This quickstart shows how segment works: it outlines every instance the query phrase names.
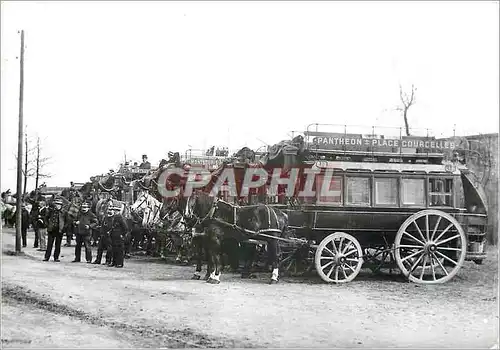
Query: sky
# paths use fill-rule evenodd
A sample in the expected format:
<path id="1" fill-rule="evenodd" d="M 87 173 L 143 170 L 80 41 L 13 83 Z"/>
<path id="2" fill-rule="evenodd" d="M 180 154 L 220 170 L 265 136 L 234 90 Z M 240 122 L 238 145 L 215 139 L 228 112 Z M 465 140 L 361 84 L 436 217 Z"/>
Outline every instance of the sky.
<path id="1" fill-rule="evenodd" d="M 399 105 L 399 83 L 407 92 L 413 83 L 417 89 L 416 102 L 409 111 L 409 123 L 412 128 L 429 128 L 439 135 L 451 136 L 455 125 L 458 134 L 499 132 L 499 3 L 494 1 L 426 2 L 257 1 L 251 2 L 174 2 L 92 1 L 22 2 L 8 1 L 1 4 L 1 188 L 15 191 L 19 100 L 19 74 L 20 28 L 25 30 L 24 122 L 29 139 L 42 138 L 42 156 L 52 157 L 45 171 L 54 175 L 45 182 L 50 186 L 69 186 L 69 181 L 82 182 L 118 166 L 124 159 L 139 161 L 145 152 L 154 166 L 170 151 L 184 152 L 187 148 L 206 149 L 213 145 L 227 146 L 235 150 L 245 146 L 255 149 L 288 138 L 291 131 L 303 131 L 311 123 L 362 125 L 403 126 L 402 114 L 394 109 Z M 34 179 L 28 179 L 28 189 L 34 189 Z"/>

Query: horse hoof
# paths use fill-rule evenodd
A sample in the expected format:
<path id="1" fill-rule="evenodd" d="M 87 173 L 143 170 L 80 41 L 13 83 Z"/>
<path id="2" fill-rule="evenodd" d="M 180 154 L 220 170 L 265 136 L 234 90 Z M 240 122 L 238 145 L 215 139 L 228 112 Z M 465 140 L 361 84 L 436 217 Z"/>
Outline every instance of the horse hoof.
<path id="1" fill-rule="evenodd" d="M 278 280 L 271 279 L 270 282 L 271 285 L 278 284 Z"/>
<path id="2" fill-rule="evenodd" d="M 210 279 L 210 275 L 209 274 L 205 276 L 204 279 L 206 281 L 208 281 Z"/>
<path id="3" fill-rule="evenodd" d="M 201 278 L 201 276 L 199 275 L 194 274 L 192 278 L 192 280 L 200 280 Z"/>
<path id="4" fill-rule="evenodd" d="M 207 283 L 214 284 L 219 284 L 220 282 L 220 280 L 212 279 L 214 278 L 209 278 L 207 281 Z"/>

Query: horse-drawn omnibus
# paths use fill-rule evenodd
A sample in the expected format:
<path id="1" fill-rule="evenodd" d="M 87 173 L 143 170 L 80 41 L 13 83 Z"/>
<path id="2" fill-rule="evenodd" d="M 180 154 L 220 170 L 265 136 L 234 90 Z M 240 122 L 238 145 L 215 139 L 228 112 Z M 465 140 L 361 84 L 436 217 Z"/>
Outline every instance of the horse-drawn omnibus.
<path id="1" fill-rule="evenodd" d="M 485 240 L 488 208 L 484 191 L 467 167 L 457 138 L 441 139 L 430 136 L 402 136 L 399 128 L 389 136 L 376 135 L 374 127 L 368 132 L 351 133 L 343 125 L 340 132 L 327 132 L 318 130 L 318 123 L 313 131 L 310 125 L 304 135 L 306 157 L 301 160 L 298 153 L 295 164 L 308 168 L 309 181 L 303 172 L 295 191 L 293 208 L 281 203 L 280 207 L 287 210 L 290 228 L 314 250 L 314 265 L 321 278 L 327 282 L 339 283 L 352 281 L 358 274 L 363 264 L 375 270 L 388 266 L 397 267 L 412 282 L 429 284 L 446 282 L 454 276 L 466 260 L 471 260 L 479 264 L 485 259 Z M 300 195 L 310 185 L 313 195 Z"/>

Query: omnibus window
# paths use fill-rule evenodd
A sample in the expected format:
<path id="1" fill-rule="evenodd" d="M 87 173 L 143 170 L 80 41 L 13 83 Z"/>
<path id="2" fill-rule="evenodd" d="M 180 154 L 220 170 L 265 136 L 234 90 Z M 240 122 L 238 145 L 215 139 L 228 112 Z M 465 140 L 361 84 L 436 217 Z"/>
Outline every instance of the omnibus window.
<path id="1" fill-rule="evenodd" d="M 347 204 L 366 205 L 370 205 L 370 178 L 364 177 L 347 177 Z"/>
<path id="2" fill-rule="evenodd" d="M 402 203 L 405 205 L 418 205 L 425 206 L 425 195 L 424 197 L 425 190 L 424 179 L 402 179 Z"/>
<path id="3" fill-rule="evenodd" d="M 328 193 L 321 193 L 325 191 L 323 189 L 323 185 L 324 175 L 317 175 L 316 180 L 316 189 L 317 203 L 322 204 L 342 204 L 342 189 L 343 185 L 342 180 L 342 176 L 332 176 L 330 181 L 329 190 L 333 195 L 331 196 L 324 196 Z"/>
<path id="4" fill-rule="evenodd" d="M 452 206 L 452 198 L 453 190 L 452 192 L 453 183 L 453 179 L 433 178 L 429 178 L 429 206 Z"/>
<path id="5" fill-rule="evenodd" d="M 375 204 L 382 205 L 397 205 L 398 188 L 397 183 L 397 179 L 393 178 L 375 178 Z"/>

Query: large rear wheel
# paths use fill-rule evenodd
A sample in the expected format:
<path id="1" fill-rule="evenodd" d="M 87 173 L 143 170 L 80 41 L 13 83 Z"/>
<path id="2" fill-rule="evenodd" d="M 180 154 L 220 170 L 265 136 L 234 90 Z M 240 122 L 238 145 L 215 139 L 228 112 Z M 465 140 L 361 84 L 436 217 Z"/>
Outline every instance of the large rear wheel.
<path id="1" fill-rule="evenodd" d="M 455 276 L 465 260 L 467 246 L 465 233 L 459 223 L 450 215 L 441 211 L 432 209 L 418 212 L 408 218 L 399 229 L 395 239 L 395 257 L 397 265 L 404 275 L 412 282 L 424 284 L 445 283 Z"/>

